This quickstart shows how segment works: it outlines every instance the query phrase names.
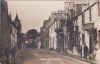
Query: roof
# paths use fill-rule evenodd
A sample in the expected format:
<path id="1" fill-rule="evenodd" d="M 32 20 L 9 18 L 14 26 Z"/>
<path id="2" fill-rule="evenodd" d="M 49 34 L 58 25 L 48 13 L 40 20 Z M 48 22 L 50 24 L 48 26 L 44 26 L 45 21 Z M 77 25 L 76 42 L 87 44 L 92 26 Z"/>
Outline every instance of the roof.
<path id="1" fill-rule="evenodd" d="M 17 12 L 16 15 L 15 20 L 20 23 L 20 22 Z"/>
<path id="2" fill-rule="evenodd" d="M 60 12 L 62 13 L 51 13 L 51 19 L 47 25 L 46 29 L 47 28 L 48 28 L 55 22 L 54 19 L 55 18 L 61 19 L 65 19 L 64 12 Z"/>

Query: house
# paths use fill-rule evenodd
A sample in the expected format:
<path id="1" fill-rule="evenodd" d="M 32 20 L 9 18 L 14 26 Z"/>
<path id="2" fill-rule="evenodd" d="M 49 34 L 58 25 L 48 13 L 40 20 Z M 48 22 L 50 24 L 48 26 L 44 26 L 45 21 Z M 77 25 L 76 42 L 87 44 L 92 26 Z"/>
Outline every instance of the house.
<path id="1" fill-rule="evenodd" d="M 58 28 L 60 27 L 61 16 L 62 17 L 64 10 L 58 10 L 56 13 L 55 11 L 51 13 L 51 21 L 50 19 L 48 28 L 49 32 L 49 49 L 56 50 L 57 50 L 57 48 L 61 45 L 57 43 L 59 42 L 57 36 L 58 38 L 58 33 L 57 35 L 58 30 L 57 32 Z M 55 30 L 56 28 L 57 30 Z"/>
<path id="2" fill-rule="evenodd" d="M 43 25 L 40 29 L 42 30 L 40 30 L 41 42 L 41 47 L 45 49 L 47 49 L 49 45 L 48 42 L 49 37 L 48 36 L 49 32 L 47 28 L 48 24 L 50 20 L 48 19 L 49 20 L 44 20 Z"/>

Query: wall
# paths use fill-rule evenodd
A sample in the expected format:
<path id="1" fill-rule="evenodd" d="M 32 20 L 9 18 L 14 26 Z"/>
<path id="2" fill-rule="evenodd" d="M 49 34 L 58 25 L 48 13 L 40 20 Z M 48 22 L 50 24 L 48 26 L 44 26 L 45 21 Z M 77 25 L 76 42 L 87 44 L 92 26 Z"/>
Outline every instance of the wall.
<path id="1" fill-rule="evenodd" d="M 91 11 L 92 15 L 91 14 L 92 17 L 92 21 L 93 23 L 96 19 L 97 21 L 98 15 L 98 4 L 95 4 L 91 9 L 92 13 Z"/>
<path id="2" fill-rule="evenodd" d="M 12 47 L 17 46 L 17 30 L 12 24 L 11 27 L 12 28 L 11 31 L 11 48 L 14 48 Z"/>

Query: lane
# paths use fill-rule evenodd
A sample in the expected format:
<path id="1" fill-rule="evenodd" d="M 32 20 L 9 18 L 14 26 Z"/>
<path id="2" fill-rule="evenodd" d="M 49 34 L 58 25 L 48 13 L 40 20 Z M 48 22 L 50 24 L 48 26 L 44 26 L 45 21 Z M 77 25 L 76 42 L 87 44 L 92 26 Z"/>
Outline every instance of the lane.
<path id="1" fill-rule="evenodd" d="M 30 50 L 25 50 L 21 51 L 21 54 L 20 52 L 16 58 L 16 64 L 89 64 L 89 63 L 82 61 L 72 58 L 58 54 L 59 53 L 51 53 L 43 50 L 35 49 L 34 50 L 32 49 Z"/>

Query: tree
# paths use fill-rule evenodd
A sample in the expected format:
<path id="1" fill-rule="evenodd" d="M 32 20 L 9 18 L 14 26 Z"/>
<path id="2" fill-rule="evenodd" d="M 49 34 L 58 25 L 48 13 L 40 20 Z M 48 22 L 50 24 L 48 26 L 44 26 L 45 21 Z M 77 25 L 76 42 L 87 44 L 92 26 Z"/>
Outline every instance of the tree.
<path id="1" fill-rule="evenodd" d="M 32 30 L 28 30 L 27 33 L 28 40 L 31 39 L 35 40 L 36 36 L 38 36 L 38 33 L 36 29 L 30 29 Z"/>

